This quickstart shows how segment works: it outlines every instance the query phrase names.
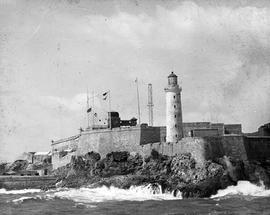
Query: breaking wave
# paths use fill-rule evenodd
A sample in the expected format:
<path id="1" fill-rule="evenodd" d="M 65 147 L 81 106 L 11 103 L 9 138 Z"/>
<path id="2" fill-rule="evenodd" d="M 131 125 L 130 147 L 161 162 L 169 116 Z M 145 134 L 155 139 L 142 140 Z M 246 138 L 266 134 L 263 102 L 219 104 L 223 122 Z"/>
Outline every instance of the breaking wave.
<path id="1" fill-rule="evenodd" d="M 270 196 L 270 190 L 267 190 L 262 182 L 260 186 L 250 183 L 252 182 L 246 181 L 238 181 L 237 185 L 233 186 L 229 186 L 221 191 L 220 189 L 216 195 L 212 195 L 211 198 L 217 198 L 226 196 L 239 195 L 243 196 L 262 197 L 266 197 Z"/>
<path id="2" fill-rule="evenodd" d="M 41 199 L 41 197 L 39 196 L 34 197 L 22 196 L 22 197 L 12 200 L 12 202 L 17 204 L 20 203 L 24 202 L 26 200 L 30 200 Z M 8 202 L 10 202 L 9 200 Z"/>
<path id="3" fill-rule="evenodd" d="M 146 186 L 142 186 L 132 187 L 129 189 L 122 189 L 114 187 L 109 188 L 104 186 L 97 188 L 90 188 L 70 189 L 56 192 L 51 194 L 47 194 L 47 198 L 55 198 L 55 197 L 63 199 L 67 199 L 82 203 L 95 203 L 107 201 L 134 201 L 157 200 L 165 200 L 182 199 L 181 192 L 176 196 L 169 192 L 162 193 L 161 186 L 157 185 L 156 186 L 148 185 Z"/>
<path id="4" fill-rule="evenodd" d="M 34 193 L 41 192 L 41 190 L 39 189 L 31 189 L 15 190 L 7 190 L 2 188 L 1 190 L 0 188 L 0 194 L 21 194 L 30 193 Z"/>

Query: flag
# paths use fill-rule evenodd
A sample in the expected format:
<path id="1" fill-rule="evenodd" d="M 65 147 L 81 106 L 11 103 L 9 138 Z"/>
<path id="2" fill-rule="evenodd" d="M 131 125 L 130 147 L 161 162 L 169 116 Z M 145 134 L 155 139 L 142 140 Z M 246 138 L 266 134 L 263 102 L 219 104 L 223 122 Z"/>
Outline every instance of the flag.
<path id="1" fill-rule="evenodd" d="M 102 94 L 103 98 L 103 100 L 106 100 L 108 95 L 109 91 L 106 92 Z"/>
<path id="2" fill-rule="evenodd" d="M 91 107 L 87 109 L 87 113 L 91 112 L 92 108 Z"/>

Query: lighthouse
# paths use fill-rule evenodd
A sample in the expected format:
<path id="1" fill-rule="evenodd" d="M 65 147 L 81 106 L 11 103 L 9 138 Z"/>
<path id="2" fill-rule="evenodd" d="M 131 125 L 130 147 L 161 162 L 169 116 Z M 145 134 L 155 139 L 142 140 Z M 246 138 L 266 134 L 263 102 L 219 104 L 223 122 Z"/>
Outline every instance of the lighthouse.
<path id="1" fill-rule="evenodd" d="M 166 97 L 166 142 L 174 143 L 183 138 L 183 132 L 182 117 L 181 96 L 181 88 L 178 84 L 177 77 L 174 73 L 175 72 L 171 72 L 171 73 L 168 77 L 168 85 L 166 89 L 165 87 Z"/>

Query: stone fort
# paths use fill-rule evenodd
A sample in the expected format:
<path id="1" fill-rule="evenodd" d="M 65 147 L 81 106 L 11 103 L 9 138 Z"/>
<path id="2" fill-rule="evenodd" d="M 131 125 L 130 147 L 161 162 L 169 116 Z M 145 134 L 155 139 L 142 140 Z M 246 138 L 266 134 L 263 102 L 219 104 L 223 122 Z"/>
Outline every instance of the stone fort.
<path id="1" fill-rule="evenodd" d="M 225 155 L 241 159 L 245 161 L 252 160 L 264 161 L 270 158 L 270 123 L 260 127 L 257 132 L 246 134 L 242 132 L 241 124 L 231 124 L 204 122 L 183 122 L 182 119 L 181 93 L 182 89 L 178 84 L 178 77 L 172 72 L 168 77 L 168 84 L 165 89 L 166 99 L 166 126 L 149 126 L 146 124 L 141 124 L 137 125 L 137 121 L 134 117 L 130 120 L 122 120 L 117 112 L 108 112 L 108 123 L 104 126 L 92 126 L 84 130 L 82 128 L 79 134 L 52 142 L 52 160 L 53 168 L 55 169 L 65 165 L 70 162 L 72 156 L 84 155 L 88 152 L 93 151 L 100 153 L 102 158 L 108 153 L 114 151 L 126 151 L 147 155 L 154 149 L 163 154 L 172 156 L 178 153 L 184 153 L 188 152 L 192 154 L 199 164 L 210 159 L 214 159 Z"/>

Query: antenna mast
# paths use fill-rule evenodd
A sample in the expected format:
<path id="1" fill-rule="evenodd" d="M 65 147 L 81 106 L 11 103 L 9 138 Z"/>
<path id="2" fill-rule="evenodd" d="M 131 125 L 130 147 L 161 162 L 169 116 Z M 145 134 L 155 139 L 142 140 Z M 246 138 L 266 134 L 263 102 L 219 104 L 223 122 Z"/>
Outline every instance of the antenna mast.
<path id="1" fill-rule="evenodd" d="M 149 119 L 149 126 L 153 126 L 153 105 L 154 107 L 153 103 L 152 90 L 152 85 L 150 82 L 148 85 L 148 103 L 147 107 L 148 105 Z"/>
<path id="2" fill-rule="evenodd" d="M 138 116 L 139 126 L 141 124 L 140 115 L 140 108 L 139 95 L 138 83 L 138 79 L 136 78 L 135 82 L 137 87 L 137 96 L 138 110 Z"/>

